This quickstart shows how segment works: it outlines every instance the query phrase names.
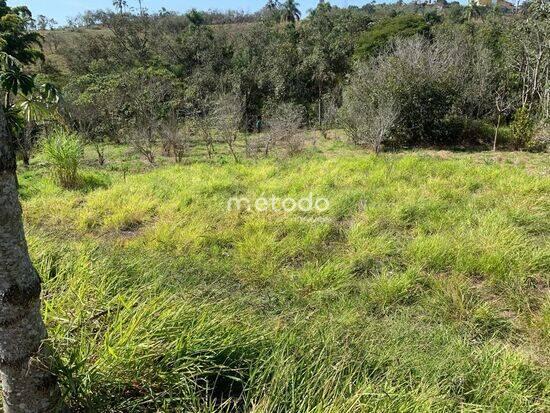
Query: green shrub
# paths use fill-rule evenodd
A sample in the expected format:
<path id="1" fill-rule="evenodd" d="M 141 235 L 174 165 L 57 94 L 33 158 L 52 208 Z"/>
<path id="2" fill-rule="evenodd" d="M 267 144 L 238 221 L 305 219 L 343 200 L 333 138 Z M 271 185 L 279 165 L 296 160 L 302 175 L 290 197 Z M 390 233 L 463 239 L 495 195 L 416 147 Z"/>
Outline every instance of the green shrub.
<path id="1" fill-rule="evenodd" d="M 79 182 L 78 169 L 81 160 L 83 156 L 83 148 L 82 143 L 77 134 L 68 132 L 62 130 L 58 130 L 45 139 L 43 146 L 43 152 L 46 158 L 51 164 L 53 168 L 52 172 L 55 182 L 66 188 L 72 188 L 77 186 Z"/>
<path id="2" fill-rule="evenodd" d="M 460 145 L 469 146 L 479 146 L 489 146 L 492 142 L 494 138 L 495 130 L 494 126 L 486 122 L 481 120 L 455 116 L 445 120 L 445 130 L 446 132 L 441 143 L 452 146 Z M 503 135 L 505 135 L 504 128 L 500 128 L 499 133 L 499 144 L 503 139 Z"/>
<path id="3" fill-rule="evenodd" d="M 514 147 L 510 126 L 502 126 L 499 128 L 498 137 L 497 148 L 499 147 L 506 148 L 510 149 Z"/>
<path id="4" fill-rule="evenodd" d="M 533 124 L 528 111 L 526 108 L 520 108 L 515 114 L 512 122 L 510 125 L 510 130 L 512 143 L 515 149 L 522 149 L 527 147 L 531 140 L 534 131 Z"/>
<path id="5" fill-rule="evenodd" d="M 533 152 L 548 152 L 550 149 L 550 126 L 543 124 L 535 128 L 531 139 L 528 144 L 528 149 Z"/>
<path id="6" fill-rule="evenodd" d="M 454 40 L 442 39 L 432 43 L 421 37 L 395 40 L 391 49 L 365 62 L 358 62 L 344 92 L 341 113 L 341 122 L 354 143 L 367 143 L 376 146 L 391 144 L 395 146 L 426 146 L 456 144 L 456 134 L 450 135 L 446 120 L 462 103 L 463 83 L 472 81 L 463 75 L 464 62 L 461 44 Z M 463 131 L 461 126 L 457 132 Z"/>

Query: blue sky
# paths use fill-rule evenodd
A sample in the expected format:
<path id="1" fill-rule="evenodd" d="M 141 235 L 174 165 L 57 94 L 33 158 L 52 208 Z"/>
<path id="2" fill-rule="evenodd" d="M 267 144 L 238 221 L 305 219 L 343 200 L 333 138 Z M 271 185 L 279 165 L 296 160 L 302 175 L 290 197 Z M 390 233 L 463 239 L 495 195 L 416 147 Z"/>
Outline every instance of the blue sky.
<path id="1" fill-rule="evenodd" d="M 19 5 L 27 5 L 35 17 L 42 14 L 55 19 L 60 23 L 65 23 L 67 17 L 73 17 L 87 10 L 92 10 L 104 8 L 112 8 L 112 0 L 8 0 L 8 5 L 12 6 Z M 265 4 L 266 0 L 230 0 L 226 1 L 206 0 L 142 0 L 144 7 L 146 7 L 151 11 L 157 11 L 164 7 L 168 9 L 182 12 L 194 8 L 202 10 L 212 9 L 223 10 L 231 9 L 251 12 L 259 9 Z M 340 6 L 357 5 L 366 4 L 370 0 L 332 0 L 331 4 Z M 301 10 L 305 12 L 316 5 L 319 0 L 298 0 Z M 126 0 L 129 5 L 137 7 L 139 0 Z"/>

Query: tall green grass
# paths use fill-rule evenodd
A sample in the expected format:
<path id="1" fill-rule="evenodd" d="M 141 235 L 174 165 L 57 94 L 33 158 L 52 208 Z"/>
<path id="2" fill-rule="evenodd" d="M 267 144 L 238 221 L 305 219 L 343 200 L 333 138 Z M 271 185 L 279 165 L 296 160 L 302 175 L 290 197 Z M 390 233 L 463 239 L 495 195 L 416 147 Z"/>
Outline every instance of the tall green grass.
<path id="1" fill-rule="evenodd" d="M 171 166 L 125 177 L 113 174 L 111 186 L 90 192 L 55 190 L 39 177 L 25 191 L 24 209 L 31 254 L 44 281 L 45 317 L 53 344 L 61 358 L 57 368 L 69 406 L 76 411 L 275 412 L 395 412 L 461 411 L 544 412 L 550 408 L 549 381 L 550 182 L 548 177 L 508 164 L 490 165 L 467 154 L 446 160 L 415 154 L 394 154 L 377 157 L 337 150 L 329 155 L 311 154 L 288 160 L 219 165 L 204 163 Z M 329 198 L 331 207 L 324 213 L 227 211 L 227 198 L 234 196 L 306 197 L 309 192 Z"/>
<path id="2" fill-rule="evenodd" d="M 79 185 L 78 167 L 84 153 L 82 143 L 79 137 L 75 133 L 69 132 L 59 129 L 45 138 L 42 145 L 42 150 L 47 161 L 51 164 L 53 177 L 56 182 L 65 188 L 73 188 Z"/>

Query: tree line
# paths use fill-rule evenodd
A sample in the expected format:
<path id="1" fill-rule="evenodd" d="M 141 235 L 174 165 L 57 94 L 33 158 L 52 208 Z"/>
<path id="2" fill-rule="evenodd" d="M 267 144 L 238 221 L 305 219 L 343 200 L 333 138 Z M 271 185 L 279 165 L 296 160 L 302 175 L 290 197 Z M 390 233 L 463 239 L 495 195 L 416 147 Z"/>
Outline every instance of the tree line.
<path id="1" fill-rule="evenodd" d="M 62 90 L 63 102 L 57 117 L 66 127 L 76 130 L 97 147 L 99 162 L 103 162 L 102 143 L 129 141 L 150 161 L 159 143 L 178 160 L 193 141 L 202 144 L 210 156 L 213 140 L 232 143 L 237 134 L 223 128 L 228 119 L 220 120 L 220 112 L 230 113 L 239 133 L 263 132 L 277 125 L 290 124 L 282 116 L 299 121 L 299 126 L 319 129 L 325 135 L 329 128 L 344 128 L 352 142 L 380 151 L 384 148 L 420 146 L 473 146 L 541 149 L 548 145 L 549 5 L 545 0 L 528 1 L 517 8 L 475 6 L 441 1 L 434 4 L 402 3 L 340 8 L 323 1 L 303 17 L 295 1 L 270 1 L 257 13 L 191 11 L 183 15 L 165 10 L 153 14 L 142 6 L 133 9 L 125 2 L 115 2 L 115 10 L 88 12 L 63 28 L 42 32 L 46 49 L 56 56 L 31 68 Z M 268 153 L 275 135 L 286 135 L 275 131 L 259 143 L 247 144 L 247 152 Z M 294 132 L 280 141 L 296 141 Z M 233 106 L 222 111 L 223 104 Z"/>

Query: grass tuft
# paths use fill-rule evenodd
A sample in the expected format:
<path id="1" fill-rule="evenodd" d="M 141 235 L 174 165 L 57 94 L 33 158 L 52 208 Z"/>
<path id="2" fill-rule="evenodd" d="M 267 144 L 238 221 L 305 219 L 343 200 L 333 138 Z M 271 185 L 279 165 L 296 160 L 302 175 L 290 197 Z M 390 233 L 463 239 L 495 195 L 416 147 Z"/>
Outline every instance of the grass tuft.
<path id="1" fill-rule="evenodd" d="M 59 129 L 45 138 L 42 144 L 42 150 L 46 158 L 52 165 L 52 174 L 55 181 L 64 188 L 76 188 L 80 183 L 78 172 L 79 165 L 84 154 L 83 146 L 79 137 L 75 134 Z"/>

